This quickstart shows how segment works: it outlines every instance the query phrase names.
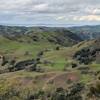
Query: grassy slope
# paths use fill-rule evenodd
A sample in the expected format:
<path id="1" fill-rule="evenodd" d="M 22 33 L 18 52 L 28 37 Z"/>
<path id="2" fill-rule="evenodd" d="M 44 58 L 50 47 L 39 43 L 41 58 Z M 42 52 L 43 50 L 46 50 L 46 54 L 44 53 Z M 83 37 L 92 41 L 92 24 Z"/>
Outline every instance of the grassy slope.
<path id="1" fill-rule="evenodd" d="M 38 52 L 40 52 L 42 50 L 48 49 L 52 49 L 56 47 L 57 46 L 53 44 L 48 42 L 42 41 L 44 42 L 34 42 L 30 43 L 22 42 L 22 43 L 15 41 L 10 40 L 1 36 L 0 37 L 0 54 L 3 54 L 11 57 L 15 57 L 20 60 L 21 58 L 21 60 L 30 58 L 34 58 Z M 29 52 L 29 55 L 25 55 L 25 52 Z"/>
<path id="2" fill-rule="evenodd" d="M 72 60 L 71 56 L 77 51 L 84 47 L 89 46 L 87 45 L 92 44 L 93 41 L 87 42 L 82 42 L 72 47 L 65 48 L 61 48 L 59 51 L 55 50 L 56 45 L 45 41 L 34 43 L 36 42 L 30 43 L 25 43 L 27 42 L 19 43 L 20 42 L 10 40 L 5 38 L 1 36 L 0 39 L 0 54 L 5 54 L 8 56 L 16 57 L 19 60 L 27 59 L 32 58 L 34 58 L 38 52 L 42 50 L 48 48 L 46 49 L 51 49 L 51 51 L 45 53 L 41 61 L 47 60 L 55 63 L 54 64 L 54 65 L 49 64 L 47 65 L 42 65 L 44 64 L 40 65 L 47 68 L 47 69 L 51 69 L 52 72 L 40 73 L 34 72 L 30 72 L 24 71 L 26 70 L 11 73 L 1 74 L 0 77 L 0 96 L 4 96 L 8 93 L 11 93 L 11 95 L 13 91 L 19 92 L 20 96 L 13 96 L 7 97 L 7 100 L 23 100 L 27 97 L 26 96 L 31 94 L 37 91 L 42 89 L 46 83 L 46 82 L 52 78 L 55 80 L 57 79 L 53 78 L 57 75 L 62 75 L 63 72 L 64 74 L 63 70 L 65 66 L 69 67 L 69 65 L 68 65 Z M 94 80 L 96 78 L 90 75 L 84 75 L 80 74 L 80 72 L 76 70 L 74 70 L 75 71 L 78 73 L 79 77 L 79 81 L 83 82 L 84 83 L 88 83 Z M 93 65 L 89 65 L 91 69 L 96 70 L 100 70 L 99 64 L 91 64 Z M 52 89 L 57 86 L 55 86 L 51 85 L 50 87 L 47 83 L 47 87 L 49 88 L 46 88 L 48 91 Z M 28 56 L 24 55 L 26 51 L 29 51 L 31 53 Z M 63 82 L 67 81 L 64 78 Z M 74 69 L 70 69 L 70 70 L 74 71 L 72 70 Z M 67 86 L 67 83 L 66 84 Z"/>
<path id="3" fill-rule="evenodd" d="M 67 85 L 68 87 L 67 80 L 66 78 L 62 79 L 64 78 L 61 76 L 65 76 L 67 77 L 67 75 L 68 71 L 67 73 L 63 72 L 60 72 L 56 71 L 58 72 L 42 73 L 28 72 L 24 71 L 20 71 L 18 72 L 17 72 L 0 75 L 0 96 L 3 96 L 4 95 L 6 99 L 7 96 L 7 100 L 26 100 L 24 99 L 28 97 L 26 96 L 33 94 L 35 92 L 36 94 L 36 91 L 43 89 L 45 89 L 45 91 L 51 91 L 55 89 L 53 88 L 60 87 L 58 86 L 62 84 L 64 84 L 63 88 L 64 87 L 66 88 Z M 81 75 L 78 71 L 74 72 L 77 73 L 76 76 L 77 78 L 78 76 L 79 81 L 86 83 L 91 82 L 93 80 L 94 80 L 92 76 L 88 75 Z M 51 84 L 51 85 L 47 83 L 51 80 L 55 80 L 55 84 L 58 84 L 59 85 Z M 14 92 L 17 93 L 17 91 L 20 95 L 18 96 L 13 94 Z M 59 84 L 58 83 L 58 81 L 60 81 L 61 79 L 61 83 Z M 6 94 L 8 93 L 10 93 L 8 97 Z M 58 77 L 59 79 L 59 80 L 57 79 Z M 63 78 L 59 78 L 61 77 L 62 77 Z"/>
<path id="4" fill-rule="evenodd" d="M 5 38 L 1 36 L 0 39 L 0 53 L 5 55 L 5 54 L 10 57 L 16 57 L 17 60 L 21 60 L 30 59 L 36 57 L 37 53 L 42 50 L 49 49 L 51 50 L 49 51 L 44 53 L 44 55 L 42 59 L 40 60 L 42 61 L 46 60 L 55 64 L 51 65 L 52 64 L 45 65 L 44 64 L 40 66 L 46 66 L 48 68 L 55 70 L 63 70 L 65 66 L 69 64 L 69 62 L 73 61 L 72 60 L 71 56 L 73 56 L 73 54 L 77 51 L 94 43 L 94 41 L 88 41 L 90 42 L 85 41 L 78 44 L 72 47 L 62 48 L 61 46 L 60 50 L 56 51 L 58 50 L 55 50 L 55 49 L 57 45 L 53 44 L 54 43 L 44 42 L 46 41 L 39 42 L 25 43 L 27 42 L 18 43 L 20 42 L 10 40 Z M 26 53 L 28 50 L 29 54 L 30 55 L 25 55 L 25 51 Z"/>

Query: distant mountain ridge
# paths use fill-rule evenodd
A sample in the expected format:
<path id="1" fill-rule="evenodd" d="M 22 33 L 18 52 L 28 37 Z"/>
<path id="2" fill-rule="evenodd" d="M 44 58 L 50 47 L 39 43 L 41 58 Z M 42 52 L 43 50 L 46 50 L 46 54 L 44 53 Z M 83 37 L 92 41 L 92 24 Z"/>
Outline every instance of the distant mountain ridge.
<path id="1" fill-rule="evenodd" d="M 100 25 L 90 26 L 87 25 L 87 26 L 73 27 L 68 28 L 68 30 L 69 30 L 74 33 L 75 33 L 79 36 L 84 40 L 89 39 L 94 39 L 100 37 Z"/>
<path id="2" fill-rule="evenodd" d="M 85 25 L 87 26 L 79 26 L 66 28 L 62 27 L 48 27 L 40 26 L 34 27 L 36 26 L 32 27 L 18 26 L 6 26 L 0 25 L 0 35 L 2 35 L 6 37 L 9 37 L 13 39 L 14 38 L 16 40 L 15 38 L 24 37 L 22 36 L 26 37 L 25 36 L 30 38 L 34 37 L 37 38 L 41 38 L 39 37 L 43 38 L 40 40 L 46 40 L 50 42 L 52 41 L 52 42 L 60 44 L 65 46 L 69 44 L 69 45 L 75 43 L 79 42 L 83 40 L 87 40 L 94 39 L 100 37 L 100 25 L 91 26 Z"/>
<path id="3" fill-rule="evenodd" d="M 61 28 L 53 27 L 55 28 L 49 27 L 28 27 L 12 26 L 0 26 L 0 35 L 1 35 L 9 39 L 13 40 L 24 41 L 28 41 L 28 42 L 30 41 L 35 42 L 33 41 L 38 42 L 38 41 L 41 42 L 48 42 L 62 45 L 63 46 L 70 46 L 83 40 L 78 36 L 78 35 L 71 32 L 65 28 Z"/>

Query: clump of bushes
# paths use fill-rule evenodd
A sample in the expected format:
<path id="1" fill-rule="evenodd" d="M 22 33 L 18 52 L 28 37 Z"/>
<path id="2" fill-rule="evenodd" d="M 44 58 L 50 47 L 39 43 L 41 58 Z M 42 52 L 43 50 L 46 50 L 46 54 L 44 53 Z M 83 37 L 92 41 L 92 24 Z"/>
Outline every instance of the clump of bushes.
<path id="1" fill-rule="evenodd" d="M 70 87 L 69 88 L 68 90 L 61 88 L 57 88 L 55 92 L 53 94 L 50 100 L 82 100 L 81 92 L 84 88 L 84 85 L 81 83 L 77 83 L 75 84 Z"/>
<path id="2" fill-rule="evenodd" d="M 60 47 L 58 46 L 57 45 L 56 50 L 60 50 Z"/>
<path id="3" fill-rule="evenodd" d="M 42 57 L 44 53 L 44 51 L 40 51 L 37 55 L 37 57 Z"/>
<path id="4" fill-rule="evenodd" d="M 77 63 L 73 63 L 71 64 L 72 68 L 76 68 L 78 66 Z"/>
<path id="5" fill-rule="evenodd" d="M 74 59 L 78 60 L 80 64 L 86 64 L 86 65 L 92 62 L 93 61 L 95 61 L 97 56 L 97 53 L 100 52 L 100 49 L 96 48 L 84 48 L 79 51 L 77 51 L 73 57 Z"/>
<path id="6" fill-rule="evenodd" d="M 27 98 L 26 100 L 46 100 L 46 93 L 44 91 L 40 90 L 39 91 L 33 94 L 30 94 Z"/>
<path id="7" fill-rule="evenodd" d="M 30 100 L 36 100 L 34 99 L 41 100 L 82 100 L 81 92 L 84 88 L 84 85 L 81 83 L 77 83 L 75 84 L 68 89 L 67 90 L 62 88 L 62 87 L 55 88 L 57 89 L 51 92 L 52 93 L 43 91 L 37 91 L 39 92 L 32 94 L 34 95 L 29 95 L 31 96 L 27 99 Z"/>
<path id="8" fill-rule="evenodd" d="M 5 56 L 2 56 L 1 59 L 2 59 L 1 66 L 5 66 L 8 62 L 8 61 Z"/>
<path id="9" fill-rule="evenodd" d="M 90 97 L 94 96 L 100 98 L 100 82 L 96 82 L 98 83 L 95 83 L 95 85 L 91 86 L 89 90 L 89 96 L 92 96 Z"/>

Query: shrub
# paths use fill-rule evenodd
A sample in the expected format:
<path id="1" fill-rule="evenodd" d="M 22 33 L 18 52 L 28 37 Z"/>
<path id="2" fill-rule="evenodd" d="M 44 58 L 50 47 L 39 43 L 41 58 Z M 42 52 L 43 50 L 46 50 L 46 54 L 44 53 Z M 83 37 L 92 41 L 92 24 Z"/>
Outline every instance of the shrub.
<path id="1" fill-rule="evenodd" d="M 96 60 L 97 54 L 97 52 L 100 52 L 99 49 L 93 48 L 95 49 L 88 48 L 84 48 L 79 51 L 77 51 L 73 57 L 74 59 L 78 60 L 81 65 L 82 63 L 87 65 L 87 64 L 91 63 L 91 62 Z"/>
<path id="2" fill-rule="evenodd" d="M 58 46 L 57 45 L 56 50 L 60 50 L 60 47 Z"/>
<path id="3" fill-rule="evenodd" d="M 90 93 L 93 97 L 93 95 L 97 97 L 100 97 L 100 82 L 97 82 L 95 85 L 90 87 Z"/>

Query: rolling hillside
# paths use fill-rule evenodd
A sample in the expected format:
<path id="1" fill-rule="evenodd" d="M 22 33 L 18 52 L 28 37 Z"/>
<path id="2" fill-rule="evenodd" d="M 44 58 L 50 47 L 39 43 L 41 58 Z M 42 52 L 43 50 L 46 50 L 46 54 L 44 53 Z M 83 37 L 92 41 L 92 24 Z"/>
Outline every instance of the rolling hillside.
<path id="1" fill-rule="evenodd" d="M 66 46 L 74 44 L 80 41 L 81 41 L 81 39 L 78 35 L 74 34 L 66 29 L 64 28 L 58 28 L 42 27 L 17 27 L 13 26 L 15 27 L 7 26 L 0 26 L 0 34 L 6 37 L 7 38 L 14 40 L 22 41 L 22 42 L 26 40 L 27 42 L 40 41 L 52 42 L 58 44 Z"/>
<path id="2" fill-rule="evenodd" d="M 100 37 L 100 25 L 95 25 L 97 26 L 85 26 L 75 27 L 71 27 L 67 29 L 69 30 L 74 33 L 75 33 L 79 36 L 84 40 L 89 39 L 94 39 L 98 37 Z"/>
<path id="3" fill-rule="evenodd" d="M 82 41 L 81 37 L 69 31 L 65 28 L 59 28 L 37 27 L 16 27 L 4 26 L 0 26 L 0 100 L 99 100 L 100 96 L 100 39 L 98 38 L 90 40 L 87 39 L 89 38 L 84 38 L 87 40 L 83 41 Z"/>

